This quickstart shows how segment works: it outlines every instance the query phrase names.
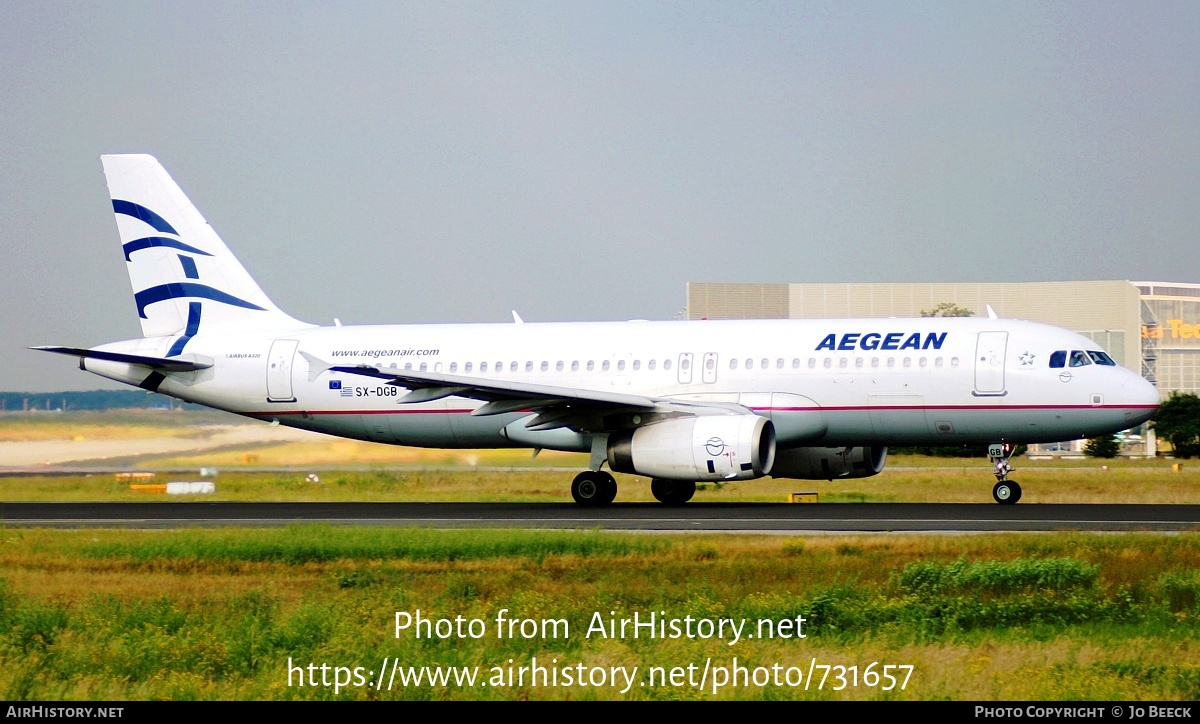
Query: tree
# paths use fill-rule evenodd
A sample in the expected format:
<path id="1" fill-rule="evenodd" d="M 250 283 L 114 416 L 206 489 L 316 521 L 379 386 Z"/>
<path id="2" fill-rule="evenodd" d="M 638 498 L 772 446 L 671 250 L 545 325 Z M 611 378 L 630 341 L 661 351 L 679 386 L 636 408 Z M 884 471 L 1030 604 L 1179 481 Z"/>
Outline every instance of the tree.
<path id="1" fill-rule="evenodd" d="M 931 309 L 921 310 L 921 317 L 969 317 L 975 315 L 970 309 L 960 306 L 952 302 L 941 302 Z"/>
<path id="2" fill-rule="evenodd" d="M 1108 435 L 1095 438 L 1089 439 L 1084 448 L 1084 453 L 1090 457 L 1103 458 L 1112 458 L 1116 457 L 1120 449 L 1120 445 L 1114 436 Z"/>
<path id="3" fill-rule="evenodd" d="M 1196 394 L 1173 392 L 1170 397 L 1161 404 L 1152 425 L 1158 436 L 1170 443 L 1178 457 L 1189 458 L 1200 453 L 1200 398 Z"/>

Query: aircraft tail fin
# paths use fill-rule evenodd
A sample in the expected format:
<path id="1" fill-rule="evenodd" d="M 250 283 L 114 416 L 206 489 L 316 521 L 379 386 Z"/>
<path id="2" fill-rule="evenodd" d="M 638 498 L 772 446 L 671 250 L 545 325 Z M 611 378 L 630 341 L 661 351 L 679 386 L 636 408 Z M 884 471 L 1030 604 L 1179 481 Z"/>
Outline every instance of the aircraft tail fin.
<path id="1" fill-rule="evenodd" d="M 270 300 L 155 158 L 147 155 L 105 155 L 101 157 L 144 336 L 179 335 L 168 356 L 181 354 L 186 343 L 201 330 L 217 326 L 251 329 L 293 328 L 309 326 L 280 311 Z"/>

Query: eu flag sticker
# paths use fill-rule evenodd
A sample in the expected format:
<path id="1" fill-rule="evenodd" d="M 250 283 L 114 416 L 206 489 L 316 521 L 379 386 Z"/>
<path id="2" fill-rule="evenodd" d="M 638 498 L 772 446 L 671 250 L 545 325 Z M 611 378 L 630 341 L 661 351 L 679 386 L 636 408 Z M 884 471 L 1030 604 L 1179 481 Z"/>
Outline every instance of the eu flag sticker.
<path id="1" fill-rule="evenodd" d="M 328 383 L 330 390 L 342 390 L 342 380 L 330 380 Z"/>

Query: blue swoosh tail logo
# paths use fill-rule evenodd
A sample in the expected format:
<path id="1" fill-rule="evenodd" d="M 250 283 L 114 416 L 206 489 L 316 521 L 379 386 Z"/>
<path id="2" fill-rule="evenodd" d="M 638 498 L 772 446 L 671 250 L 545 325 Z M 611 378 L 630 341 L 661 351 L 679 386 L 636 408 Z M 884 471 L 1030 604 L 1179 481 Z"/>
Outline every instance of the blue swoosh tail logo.
<path id="1" fill-rule="evenodd" d="M 130 216 L 146 223 L 158 231 L 179 236 L 178 232 L 164 219 L 153 211 L 143 206 L 129 201 L 112 199 L 113 211 L 118 214 Z"/>
<path id="2" fill-rule="evenodd" d="M 266 311 L 265 308 L 203 284 L 185 282 L 183 283 L 170 283 L 149 288 L 135 294 L 135 301 L 137 305 L 139 317 L 146 319 L 145 309 L 148 305 L 161 301 L 179 298 L 196 298 L 207 299 L 234 306 L 253 310 Z"/>
<path id="3" fill-rule="evenodd" d="M 130 261 L 133 253 L 140 250 L 158 247 L 167 247 L 206 256 L 213 255 L 181 241 L 176 239 L 155 236 L 136 239 L 123 245 L 126 261 Z"/>

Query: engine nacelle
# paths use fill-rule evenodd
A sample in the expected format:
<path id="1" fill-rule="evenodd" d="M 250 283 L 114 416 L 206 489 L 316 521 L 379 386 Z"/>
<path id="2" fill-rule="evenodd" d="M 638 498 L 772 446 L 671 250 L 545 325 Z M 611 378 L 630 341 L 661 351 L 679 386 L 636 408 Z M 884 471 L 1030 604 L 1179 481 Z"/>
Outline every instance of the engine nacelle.
<path id="1" fill-rule="evenodd" d="M 885 465 L 887 450 L 885 446 L 869 447 L 803 447 L 777 450 L 774 465 L 770 472 L 771 477 L 811 480 L 832 480 L 836 478 L 863 478 L 875 475 L 882 471 Z"/>
<path id="2" fill-rule="evenodd" d="M 638 474 L 665 479 L 689 481 L 709 481 L 754 479 L 770 473 L 774 461 L 776 439 L 772 422 L 763 417 L 751 414 L 675 418 L 643 426 L 632 431 L 611 435 L 608 445 L 608 464 L 613 471 Z"/>

